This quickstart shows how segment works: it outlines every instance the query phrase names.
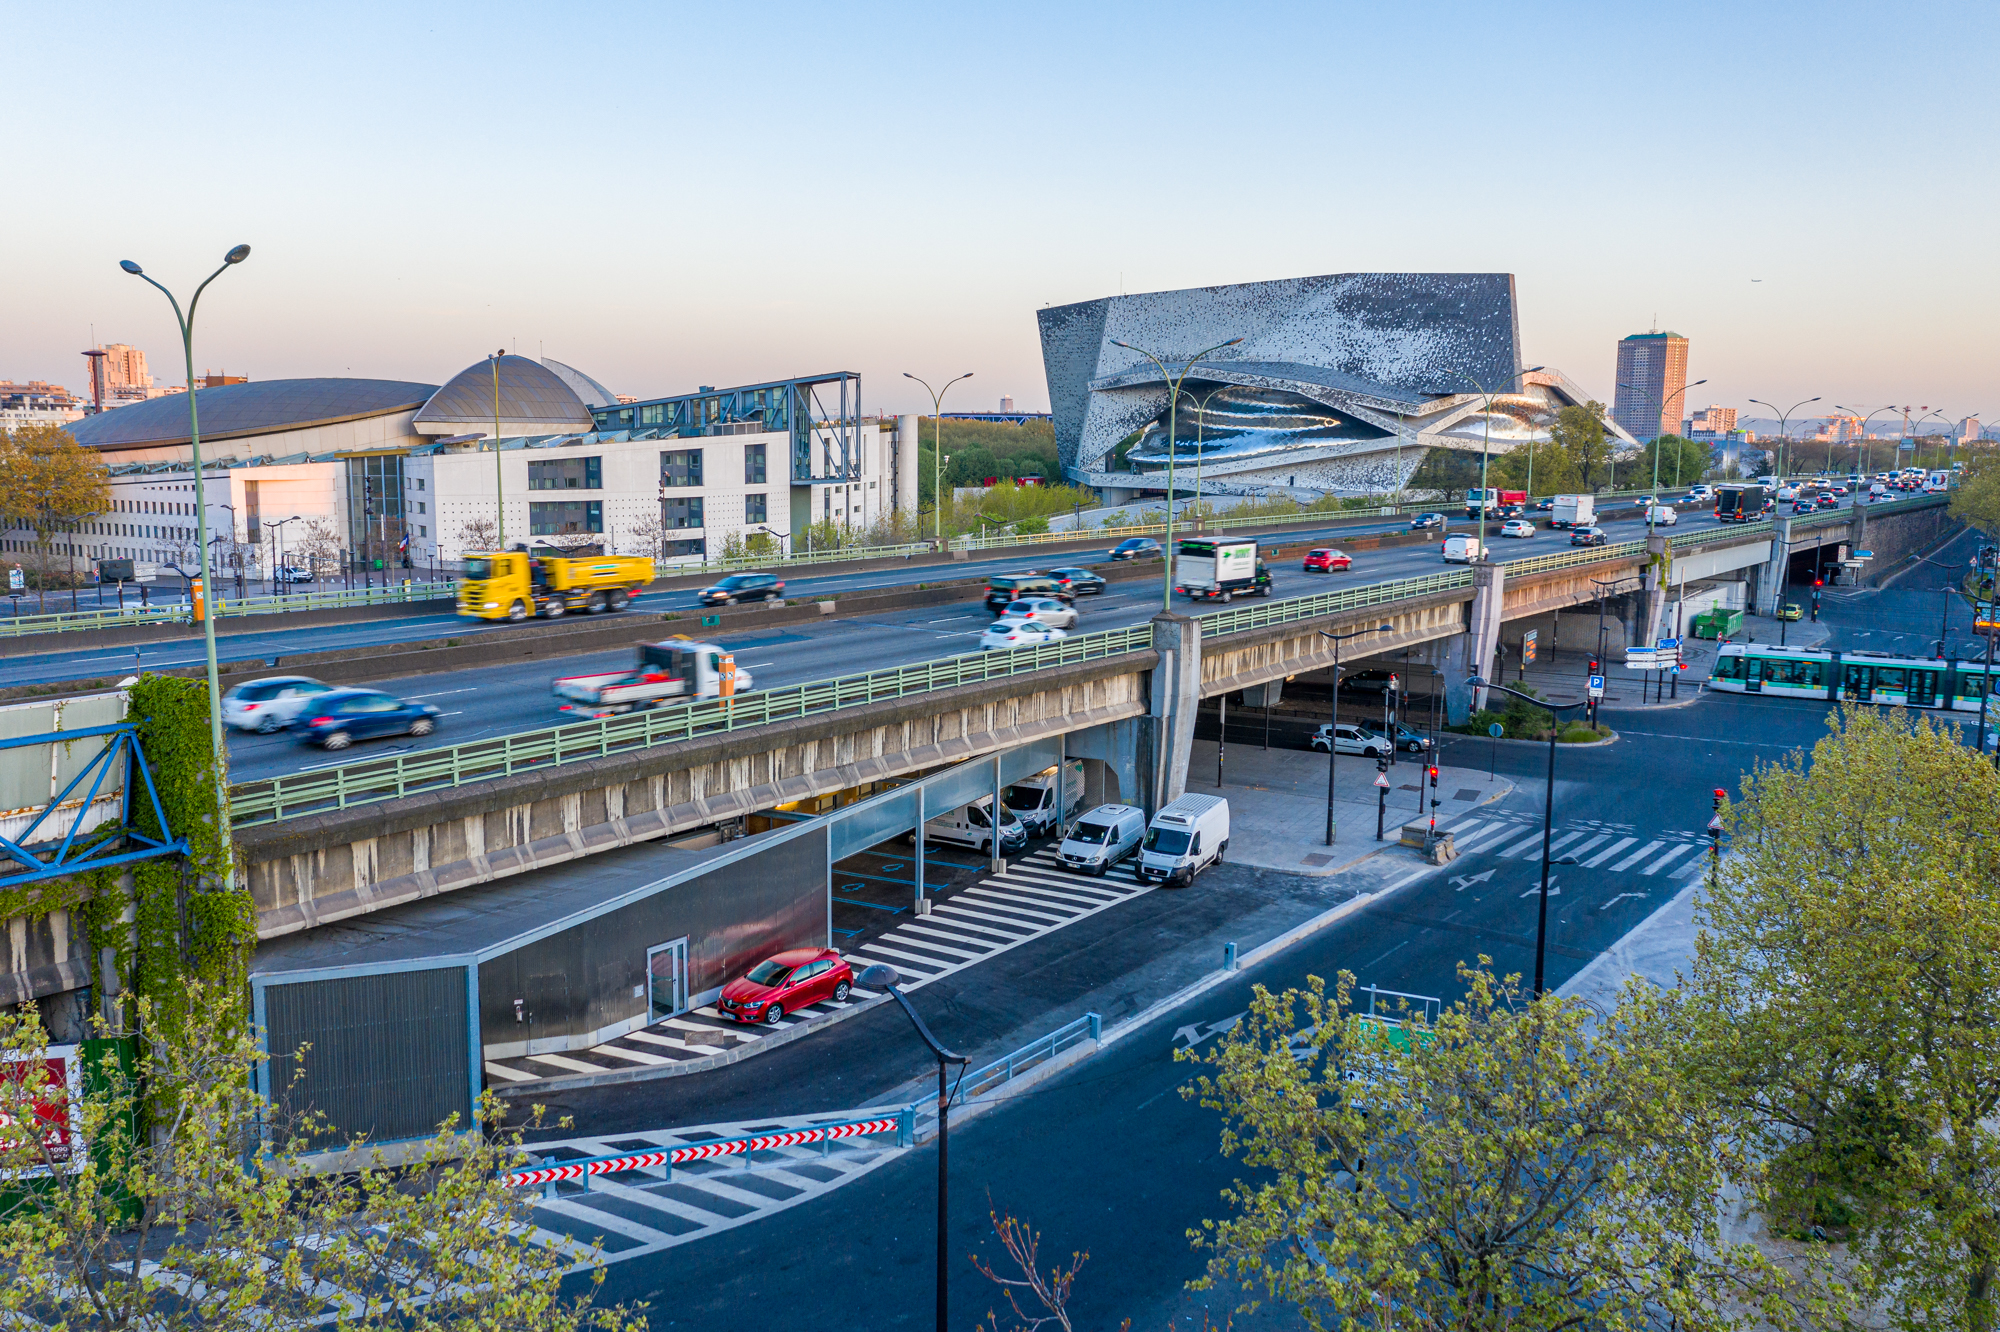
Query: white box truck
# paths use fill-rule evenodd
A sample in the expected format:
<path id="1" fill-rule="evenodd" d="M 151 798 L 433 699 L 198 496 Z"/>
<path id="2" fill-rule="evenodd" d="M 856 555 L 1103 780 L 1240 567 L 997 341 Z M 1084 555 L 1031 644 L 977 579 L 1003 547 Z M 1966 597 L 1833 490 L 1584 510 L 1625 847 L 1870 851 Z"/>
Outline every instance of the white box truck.
<path id="1" fill-rule="evenodd" d="M 750 671 L 734 665 L 732 656 L 713 644 L 691 643 L 640 643 L 634 669 L 557 678 L 552 685 L 552 694 L 562 702 L 559 710 L 576 717 L 598 718 L 690 700 L 748 693 L 754 685 Z"/>
<path id="2" fill-rule="evenodd" d="M 1555 497 L 1549 525 L 1554 528 L 1568 528 L 1593 525 L 1596 518 L 1593 494 L 1578 495 L 1562 495 Z"/>
<path id="3" fill-rule="evenodd" d="M 1203 538 L 1183 539 L 1178 546 L 1174 570 L 1175 588 L 1183 594 L 1198 599 L 1220 599 L 1226 603 L 1235 595 L 1270 595 L 1272 586 L 1270 575 L 1259 558 L 1257 542 L 1254 538 Z"/>
<path id="4" fill-rule="evenodd" d="M 1223 859 L 1229 840 L 1229 808 L 1225 798 L 1188 793 L 1160 810 L 1148 828 L 1142 846 L 1138 874 L 1142 882 L 1189 884 L 1200 870 Z"/>
<path id="5" fill-rule="evenodd" d="M 1057 768 L 1052 767 L 1010 786 L 1004 793 L 1004 805 L 1019 818 L 1033 836 L 1044 836 L 1056 830 L 1062 812 L 1073 814 L 1082 807 L 1084 786 L 1082 760 L 1071 760 L 1063 766 L 1066 811 L 1059 811 L 1056 795 Z"/>

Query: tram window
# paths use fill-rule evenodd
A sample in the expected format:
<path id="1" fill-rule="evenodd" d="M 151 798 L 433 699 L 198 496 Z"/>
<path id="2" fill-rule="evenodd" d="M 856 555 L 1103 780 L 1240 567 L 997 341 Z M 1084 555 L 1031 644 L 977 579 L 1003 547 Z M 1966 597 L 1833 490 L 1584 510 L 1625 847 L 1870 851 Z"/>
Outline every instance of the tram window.
<path id="1" fill-rule="evenodd" d="M 1740 655 L 1727 655 L 1718 657 L 1712 670 L 1712 678 L 1719 680 L 1736 680 L 1742 678 L 1744 658 Z"/>
<path id="2" fill-rule="evenodd" d="M 1797 662 L 1797 684 L 1804 686 L 1818 688 L 1823 687 L 1823 663 L 1816 661 Z"/>
<path id="3" fill-rule="evenodd" d="M 1767 661 L 1765 665 L 1765 683 L 1777 685 L 1793 685 L 1801 682 L 1797 679 L 1799 663 L 1792 661 Z"/>
<path id="4" fill-rule="evenodd" d="M 1873 668 L 1865 665 L 1847 665 L 1845 673 L 1845 685 L 1852 689 L 1869 689 L 1872 685 Z"/>
<path id="5" fill-rule="evenodd" d="M 1876 667 L 1876 688 L 1891 691 L 1899 691 L 1904 689 L 1906 672 L 1904 668 Z"/>

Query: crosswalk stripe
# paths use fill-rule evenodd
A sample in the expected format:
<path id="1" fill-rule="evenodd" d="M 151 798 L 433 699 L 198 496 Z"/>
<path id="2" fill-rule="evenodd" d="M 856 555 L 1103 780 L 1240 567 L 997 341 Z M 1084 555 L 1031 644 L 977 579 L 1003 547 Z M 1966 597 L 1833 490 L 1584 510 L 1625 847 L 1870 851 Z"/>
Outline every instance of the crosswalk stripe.
<path id="1" fill-rule="evenodd" d="M 1680 857 L 1695 849 L 1694 844 L 1684 844 L 1672 848 L 1644 868 L 1641 873 L 1648 876 L 1658 873 Z"/>
<path id="2" fill-rule="evenodd" d="M 676 1062 L 665 1058 L 641 1051 L 624 1049 L 611 1042 L 592 1047 L 592 1052 L 603 1056 L 625 1060 L 634 1063 L 651 1066 L 661 1066 Z"/>
<path id="3" fill-rule="evenodd" d="M 1111 889 L 1100 890 L 1080 887 L 1059 879 L 1047 879 L 1038 875 L 1010 875 L 1004 881 L 1008 886 L 1050 896 L 1062 901 L 1084 903 L 1092 906 L 1122 899 L 1127 893 Z M 987 881 L 992 884 L 1000 881 Z"/>
<path id="4" fill-rule="evenodd" d="M 672 1238 L 669 1233 L 650 1228 L 609 1211 L 566 1199 L 544 1199 L 536 1210 L 552 1211 L 646 1244 L 660 1244 Z"/>
<path id="5" fill-rule="evenodd" d="M 546 1054 L 526 1056 L 530 1062 L 546 1064 L 572 1071 L 593 1074 L 610 1071 L 604 1066 L 568 1058 L 561 1055 Z"/>
<path id="6" fill-rule="evenodd" d="M 1020 936 L 993 925 L 978 925 L 946 916 L 940 908 L 922 919 L 926 929 L 935 928 L 941 937 L 950 937 L 976 944 L 987 945 L 997 942 L 1009 942 Z"/>
<path id="7" fill-rule="evenodd" d="M 1067 892 L 1072 892 L 1089 896 L 1106 897 L 1119 896 L 1118 890 L 1109 886 L 1100 887 L 1076 872 L 1052 867 L 1033 867 L 1024 871 L 1014 866 L 1008 874 L 1009 880 L 1018 877 L 1040 882 Z"/>
<path id="8" fill-rule="evenodd" d="M 1010 878 L 1007 885 L 1009 890 L 1032 902 L 1044 902 L 1054 907 L 1065 908 L 1076 906 L 1097 906 L 1114 899 L 1102 899 L 1062 892 L 1042 885 L 1017 882 Z"/>
<path id="9" fill-rule="evenodd" d="M 622 1039 L 633 1040 L 677 1050 L 683 1050 L 688 1048 L 685 1041 L 658 1035 L 648 1031 L 641 1030 L 628 1033 Z"/>
<path id="10" fill-rule="evenodd" d="M 539 1080 L 536 1075 L 513 1069 L 494 1061 L 486 1061 L 484 1066 L 487 1073 L 507 1081 L 530 1081 Z"/>
<path id="11" fill-rule="evenodd" d="M 1572 854 L 1580 858 L 1584 855 L 1610 838 L 1610 834 L 1598 834 L 1583 844 L 1573 849 Z"/>
<path id="12" fill-rule="evenodd" d="M 962 915 L 989 922 L 995 927 L 1004 927 L 1011 931 L 1032 932 L 1038 928 L 1033 923 L 1015 918 L 997 915 L 977 910 L 959 903 L 956 898 L 933 909 L 933 916 L 957 916 Z M 1009 937 L 1017 939 L 1024 936 L 1016 932 Z"/>
<path id="13" fill-rule="evenodd" d="M 1532 836 L 1495 853 L 1503 858 L 1513 857 L 1531 848 L 1538 853 L 1542 842 L 1542 833 L 1538 830 Z"/>
<path id="14" fill-rule="evenodd" d="M 1550 844 L 1551 855 L 1562 850 L 1569 843 L 1585 835 L 1581 830 L 1557 836 Z"/>
<path id="15" fill-rule="evenodd" d="M 936 931 L 920 931 L 920 927 L 906 926 L 893 933 L 882 937 L 883 941 L 926 948 L 966 959 L 976 959 L 984 956 L 986 951 L 970 951 L 934 942 L 927 938 L 908 938 L 909 933 L 932 934 Z"/>
<path id="16" fill-rule="evenodd" d="M 1462 852 L 1481 852 L 1490 850 L 1518 834 L 1518 828 L 1505 824 L 1498 824 L 1489 827 L 1476 835 L 1471 842 L 1462 842 L 1454 837 L 1454 845 Z"/>
<path id="17" fill-rule="evenodd" d="M 1615 872 L 1622 872 L 1640 860 L 1658 850 L 1664 843 L 1659 840 L 1654 840 L 1647 843 L 1637 851 L 1631 853 L 1610 868 Z"/>
<path id="18" fill-rule="evenodd" d="M 1631 837 L 1623 837 L 1585 863 L 1584 868 L 1595 868 L 1635 843 L 1638 839 Z"/>
<path id="19" fill-rule="evenodd" d="M 1050 923 L 1059 923 L 1069 918 L 1065 915 L 1055 914 L 1045 907 L 1038 909 L 1016 903 L 1004 895 L 975 888 L 964 890 L 959 896 L 974 898 L 984 905 L 988 905 L 995 909 L 1003 909 L 1015 912 L 1021 915 L 1046 921 Z"/>
<path id="20" fill-rule="evenodd" d="M 906 962 L 923 970 L 934 972 L 942 970 L 950 965 L 937 958 L 919 956 L 872 943 L 862 950 L 865 956 L 886 960 L 892 960 L 898 963 Z"/>

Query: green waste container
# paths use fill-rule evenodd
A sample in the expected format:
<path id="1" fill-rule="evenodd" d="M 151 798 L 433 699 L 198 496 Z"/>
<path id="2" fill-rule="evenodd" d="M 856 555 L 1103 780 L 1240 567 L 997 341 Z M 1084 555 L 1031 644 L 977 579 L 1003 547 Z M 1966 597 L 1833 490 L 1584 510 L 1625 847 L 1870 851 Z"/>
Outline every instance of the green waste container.
<path id="1" fill-rule="evenodd" d="M 1744 611 L 1716 609 L 1699 615 L 1694 620 L 1695 637 L 1707 639 L 1715 639 L 1734 634 L 1741 630 Z"/>

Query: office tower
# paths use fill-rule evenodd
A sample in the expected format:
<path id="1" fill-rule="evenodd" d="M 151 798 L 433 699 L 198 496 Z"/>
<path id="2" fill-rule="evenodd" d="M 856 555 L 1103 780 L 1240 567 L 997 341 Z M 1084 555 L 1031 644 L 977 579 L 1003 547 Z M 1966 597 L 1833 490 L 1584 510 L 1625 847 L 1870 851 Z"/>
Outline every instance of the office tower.
<path id="1" fill-rule="evenodd" d="M 1616 388 L 1612 418 L 1635 439 L 1644 442 L 1675 431 L 1681 406 L 1678 396 L 1686 384 L 1688 340 L 1676 333 L 1655 331 L 1632 335 L 1618 342 Z"/>

